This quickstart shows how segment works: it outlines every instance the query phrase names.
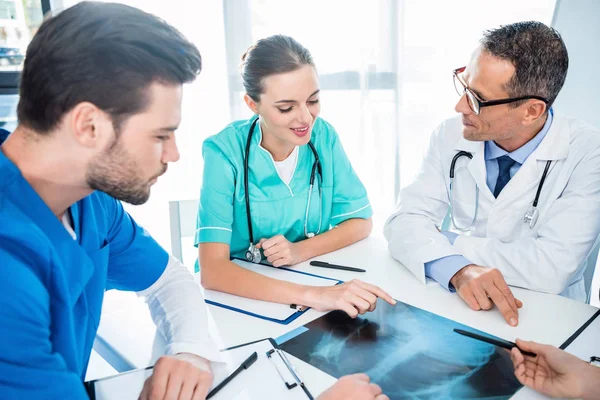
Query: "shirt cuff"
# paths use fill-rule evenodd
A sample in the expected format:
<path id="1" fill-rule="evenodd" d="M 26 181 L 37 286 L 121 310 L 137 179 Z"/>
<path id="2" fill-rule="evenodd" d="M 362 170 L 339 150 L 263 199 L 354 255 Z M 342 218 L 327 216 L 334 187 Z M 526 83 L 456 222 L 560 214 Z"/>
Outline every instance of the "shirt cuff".
<path id="1" fill-rule="evenodd" d="M 224 362 L 220 352 L 212 341 L 208 341 L 203 343 L 177 342 L 168 344 L 166 348 L 166 354 L 173 355 L 181 353 L 191 353 L 212 362 Z"/>
<path id="2" fill-rule="evenodd" d="M 373 211 L 371 206 L 367 199 L 364 201 L 356 201 L 348 202 L 343 205 L 339 204 L 334 205 L 332 212 L 331 221 L 331 225 L 334 226 L 338 225 L 346 220 L 355 218 L 366 219 L 372 217 Z"/>
<path id="3" fill-rule="evenodd" d="M 230 228 L 208 226 L 206 227 L 201 227 L 196 230 L 194 242 L 195 246 L 197 247 L 199 243 L 203 243 L 212 242 L 230 244 L 231 239 L 232 235 L 232 229 Z"/>
<path id="4" fill-rule="evenodd" d="M 453 256 L 448 256 L 425 263 L 425 275 L 436 281 L 443 287 L 451 292 L 455 292 L 455 288 L 450 283 L 451 278 L 462 268 L 473 263 L 464 257 L 459 255 L 451 255 Z"/>

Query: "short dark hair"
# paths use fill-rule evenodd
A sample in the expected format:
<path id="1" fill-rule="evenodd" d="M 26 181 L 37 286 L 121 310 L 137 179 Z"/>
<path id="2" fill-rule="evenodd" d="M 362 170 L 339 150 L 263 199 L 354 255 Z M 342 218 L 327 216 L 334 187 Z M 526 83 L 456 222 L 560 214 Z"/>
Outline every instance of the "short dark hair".
<path id="1" fill-rule="evenodd" d="M 82 2 L 48 19 L 42 24 L 28 47 L 20 81 L 20 97 L 17 111 L 20 123 L 39 133 L 47 133 L 55 128 L 66 113 L 81 102 L 89 101 L 112 116 L 116 130 L 127 117 L 145 110 L 149 102 L 147 91 L 151 83 L 158 81 L 164 84 L 183 84 L 194 80 L 201 70 L 201 57 L 198 49 L 173 27 L 157 17 L 132 7 L 115 3 Z"/>
<path id="2" fill-rule="evenodd" d="M 259 40 L 247 49 L 242 57 L 241 70 L 242 82 L 246 92 L 256 102 L 260 101 L 260 96 L 264 91 L 263 80 L 269 76 L 294 71 L 305 65 L 315 66 L 311 54 L 307 49 L 294 39 L 288 36 L 282 35 L 274 35 L 269 37 Z"/>
<path id="3" fill-rule="evenodd" d="M 511 62 L 515 68 L 515 74 L 507 84 L 505 88 L 511 97 L 534 95 L 544 97 L 548 102 L 548 109 L 553 104 L 565 81 L 569 62 L 568 54 L 565 44 L 560 35 L 556 30 L 540 22 L 534 21 L 526 21 L 503 26 L 497 29 L 486 31 L 481 41 L 484 50 L 494 56 Z"/>

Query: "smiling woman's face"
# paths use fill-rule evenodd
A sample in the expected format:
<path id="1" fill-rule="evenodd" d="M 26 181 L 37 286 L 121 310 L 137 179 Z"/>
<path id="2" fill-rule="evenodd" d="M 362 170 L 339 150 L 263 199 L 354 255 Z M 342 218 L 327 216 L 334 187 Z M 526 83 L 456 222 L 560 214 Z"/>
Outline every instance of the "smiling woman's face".
<path id="1" fill-rule="evenodd" d="M 319 83 L 316 71 L 311 65 L 305 65 L 300 68 L 290 72 L 268 76 L 263 82 L 264 91 L 260 97 L 260 102 L 255 105 L 261 120 L 263 134 L 282 143 L 298 146 L 305 145 L 310 141 L 313 124 L 320 112 L 319 93 Z"/>

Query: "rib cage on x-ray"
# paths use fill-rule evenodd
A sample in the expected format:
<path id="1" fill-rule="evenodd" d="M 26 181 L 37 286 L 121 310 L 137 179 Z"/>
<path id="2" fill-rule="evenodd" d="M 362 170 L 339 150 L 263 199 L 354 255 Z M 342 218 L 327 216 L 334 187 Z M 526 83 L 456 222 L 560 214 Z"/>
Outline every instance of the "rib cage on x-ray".
<path id="1" fill-rule="evenodd" d="M 307 325 L 309 330 L 283 344 L 282 348 L 291 354 L 336 377 L 357 372 L 365 372 L 392 398 L 433 398 L 437 399 L 464 398 L 508 398 L 521 387 L 514 378 L 508 353 L 491 345 L 473 340 L 454 333 L 452 328 L 465 327 L 460 324 L 414 307 L 399 302 L 394 308 L 380 301 L 374 312 L 353 320 L 341 312 L 333 312 Z"/>

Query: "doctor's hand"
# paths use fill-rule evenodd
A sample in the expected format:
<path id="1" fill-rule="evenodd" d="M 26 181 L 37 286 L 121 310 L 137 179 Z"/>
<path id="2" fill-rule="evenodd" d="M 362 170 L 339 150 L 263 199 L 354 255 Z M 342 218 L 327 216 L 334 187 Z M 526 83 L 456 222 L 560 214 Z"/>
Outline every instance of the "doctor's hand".
<path id="1" fill-rule="evenodd" d="M 359 280 L 352 280 L 339 285 L 324 287 L 309 287 L 306 296 L 306 305 L 311 307 L 319 311 L 324 311 L 341 310 L 347 313 L 350 317 L 355 318 L 360 314 L 372 311 L 376 308 L 377 299 L 380 298 L 392 305 L 396 305 L 396 301 L 387 293 L 377 286 L 366 283 Z"/>
<path id="2" fill-rule="evenodd" d="M 174 356 L 164 356 L 159 359 L 154 366 L 153 374 L 146 381 L 139 397 L 140 400 L 161 400 L 165 399 L 192 400 L 196 400 L 205 399 L 212 385 L 213 379 L 213 374 L 210 368 L 209 361 L 193 354 L 187 353 L 181 353 Z"/>
<path id="3" fill-rule="evenodd" d="M 335 384 L 319 396 L 316 400 L 389 400 L 388 396 L 382 394 L 382 390 L 378 385 L 371 383 L 369 377 L 364 374 L 354 374 L 341 377 Z"/>
<path id="4" fill-rule="evenodd" d="M 512 293 L 499 270 L 471 264 L 461 269 L 451 278 L 450 282 L 456 289 L 459 295 L 469 306 L 473 310 L 491 310 L 495 304 L 502 314 L 507 322 L 512 326 L 518 325 L 518 309 L 522 307 L 523 303 L 514 297 Z"/>
<path id="5" fill-rule="evenodd" d="M 552 346 L 517 339 L 516 343 L 521 349 L 535 353 L 537 357 L 524 356 L 516 347 L 511 350 L 511 357 L 515 370 L 515 375 L 520 383 L 541 393 L 552 397 L 585 398 L 600 398 L 600 368 L 590 364 L 564 351 Z"/>
<path id="6" fill-rule="evenodd" d="M 277 235 L 269 239 L 261 239 L 256 246 L 258 249 L 262 248 L 264 256 L 268 258 L 267 259 L 274 267 L 278 267 L 286 265 L 294 265 L 302 261 L 299 253 L 297 250 L 297 245 L 289 241 L 282 235 Z"/>

